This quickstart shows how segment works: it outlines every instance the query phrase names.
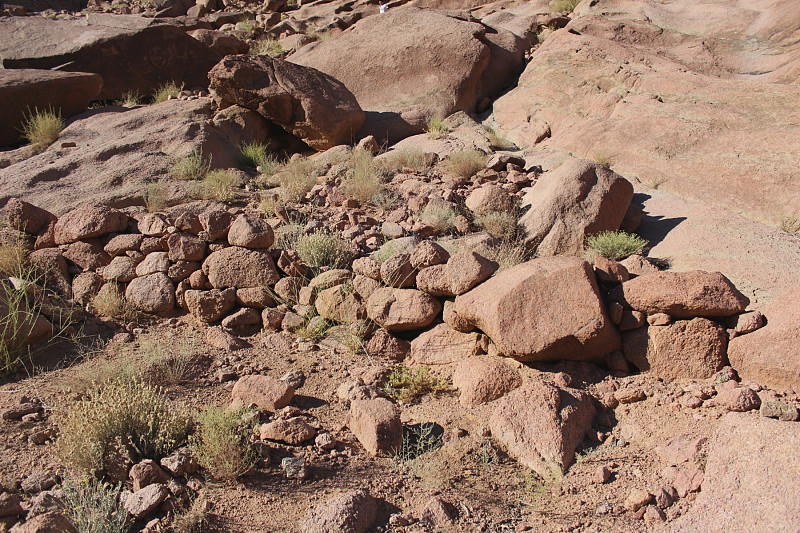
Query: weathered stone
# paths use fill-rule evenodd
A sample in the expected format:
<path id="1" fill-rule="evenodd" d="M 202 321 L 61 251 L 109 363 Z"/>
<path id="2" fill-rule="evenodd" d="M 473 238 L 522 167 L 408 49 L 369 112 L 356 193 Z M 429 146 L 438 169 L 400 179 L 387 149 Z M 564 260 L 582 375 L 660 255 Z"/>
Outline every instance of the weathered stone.
<path id="1" fill-rule="evenodd" d="M 273 260 L 267 251 L 253 250 L 233 246 L 216 251 L 209 255 L 203 263 L 203 271 L 208 277 L 209 281 L 214 288 L 221 288 L 232 287 L 237 288 L 260 287 L 273 285 L 280 279 Z"/>
<path id="2" fill-rule="evenodd" d="M 414 363 L 424 365 L 431 365 L 457 363 L 480 352 L 480 339 L 478 333 L 462 333 L 454 330 L 445 324 L 439 324 L 433 328 L 420 334 L 411 343 L 411 359 Z"/>
<path id="3" fill-rule="evenodd" d="M 222 290 L 215 289 L 207 291 L 199 290 L 187 290 L 184 294 L 184 300 L 188 311 L 199 320 L 209 323 L 217 321 L 233 308 L 235 303 L 235 291 L 231 289 Z"/>
<path id="4" fill-rule="evenodd" d="M 330 497 L 325 503 L 310 510 L 302 525 L 301 533 L 366 533 L 374 524 L 376 520 L 378 509 L 376 500 L 364 489 L 342 492 Z"/>
<path id="5" fill-rule="evenodd" d="M 125 297 L 128 303 L 136 309 L 146 312 L 156 314 L 165 314 L 172 310 L 175 306 L 175 288 L 172 282 L 166 274 L 160 272 L 137 278 L 131 281 L 125 291 Z"/>
<path id="6" fill-rule="evenodd" d="M 317 431 L 300 417 L 294 417 L 286 419 L 280 419 L 260 425 L 260 438 L 263 440 L 271 440 L 283 442 L 292 445 L 298 445 L 311 439 L 316 436 Z"/>
<path id="7" fill-rule="evenodd" d="M 232 393 L 233 400 L 239 399 L 246 405 L 251 404 L 255 404 L 259 407 L 273 412 L 287 406 L 294 395 L 294 389 L 287 382 L 260 375 L 251 375 L 241 377 L 234 386 Z"/>
<path id="8" fill-rule="evenodd" d="M 402 442 L 402 427 L 399 409 L 389 401 L 384 398 L 378 398 L 367 400 L 355 400 L 351 402 L 348 420 L 348 426 L 367 451 L 373 455 L 392 455 L 398 449 Z"/>
<path id="9" fill-rule="evenodd" d="M 502 361 L 494 358 L 486 357 L 472 357 L 463 360 L 456 369 L 453 375 L 453 385 L 460 391 L 459 402 L 464 406 L 473 406 L 488 402 L 499 398 L 522 384 L 522 379 L 518 372 Z"/>
<path id="10" fill-rule="evenodd" d="M 434 298 L 418 290 L 408 289 L 380 288 L 373 292 L 367 302 L 367 314 L 369 318 L 382 327 L 391 332 L 396 331 L 405 331 L 423 328 L 431 324 L 441 310 L 441 304 Z"/>
<path id="11" fill-rule="evenodd" d="M 274 241 L 274 233 L 272 227 L 264 220 L 260 218 L 244 214 L 242 214 L 235 219 L 230 228 L 228 235 L 228 241 L 231 245 L 254 249 L 267 249 L 271 247 Z"/>
<path id="12" fill-rule="evenodd" d="M 115 232 L 122 232 L 127 228 L 128 216 L 123 212 L 103 206 L 96 206 L 86 205 L 77 208 L 61 216 L 55 224 L 55 239 L 57 244 L 66 244 L 74 242 L 103 236 Z"/>

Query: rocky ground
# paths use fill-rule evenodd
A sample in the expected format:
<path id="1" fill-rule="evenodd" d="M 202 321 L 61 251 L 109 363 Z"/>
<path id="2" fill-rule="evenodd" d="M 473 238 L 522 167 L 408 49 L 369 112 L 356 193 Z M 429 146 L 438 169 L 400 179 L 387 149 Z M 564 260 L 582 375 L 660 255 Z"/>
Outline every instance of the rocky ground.
<path id="1" fill-rule="evenodd" d="M 535 531 L 797 531 L 800 436 L 800 356 L 797 351 L 798 193 L 798 9 L 791 0 L 758 3 L 670 0 L 585 0 L 579 3 L 422 1 L 380 4 L 363 1 L 238 2 L 20 0 L 0 6 L 0 196 L 4 212 L 0 248 L 0 330 L 0 532 L 222 531 L 226 532 Z M 66 123 L 54 140 L 27 143 L 22 132 L 32 109 L 58 109 Z M 619 229 L 646 242 L 622 254 L 593 242 L 592 236 Z"/>

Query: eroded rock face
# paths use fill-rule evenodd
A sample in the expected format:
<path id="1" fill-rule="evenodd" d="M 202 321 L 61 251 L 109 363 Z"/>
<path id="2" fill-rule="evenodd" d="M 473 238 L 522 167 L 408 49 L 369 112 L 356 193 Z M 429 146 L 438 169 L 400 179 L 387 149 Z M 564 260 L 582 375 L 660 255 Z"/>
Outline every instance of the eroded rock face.
<path id="1" fill-rule="evenodd" d="M 665 530 L 672 532 L 695 531 L 699 530 L 717 533 L 764 531 L 790 531 L 800 520 L 800 501 L 796 496 L 800 488 L 800 465 L 796 460 L 800 451 L 800 436 L 795 423 L 783 422 L 746 414 L 729 413 L 723 419 L 715 435 L 710 441 L 702 490 L 689 510 Z"/>
<path id="2" fill-rule="evenodd" d="M 546 256 L 563 254 L 582 255 L 587 237 L 601 232 L 619 230 L 633 195 L 633 187 L 625 178 L 602 166 L 591 161 L 570 158 L 557 168 L 542 175 L 528 193 L 523 197 L 522 206 L 528 209 L 518 222 L 525 233 L 525 245 L 541 256 Z"/>
<path id="3" fill-rule="evenodd" d="M 315 69 L 264 56 L 237 55 L 226 57 L 209 72 L 214 99 L 223 107 L 236 104 L 256 112 L 285 129 L 317 150 L 323 150 L 349 142 L 364 121 L 364 114 L 351 92 L 338 80 Z"/>
<path id="4" fill-rule="evenodd" d="M 562 359 L 596 361 L 620 347 L 620 338 L 606 314 L 591 266 L 583 260 L 575 257 L 559 256 L 536 259 L 506 270 L 455 299 L 455 312 L 459 317 L 475 325 L 489 336 L 502 354 L 521 361 L 550 361 Z"/>
<path id="5" fill-rule="evenodd" d="M 508 394 L 499 401 L 490 420 L 492 435 L 506 447 L 509 453 L 545 479 L 560 478 L 573 459 L 575 450 L 589 428 L 596 411 L 589 396 L 575 389 L 564 389 L 534 381 Z"/>

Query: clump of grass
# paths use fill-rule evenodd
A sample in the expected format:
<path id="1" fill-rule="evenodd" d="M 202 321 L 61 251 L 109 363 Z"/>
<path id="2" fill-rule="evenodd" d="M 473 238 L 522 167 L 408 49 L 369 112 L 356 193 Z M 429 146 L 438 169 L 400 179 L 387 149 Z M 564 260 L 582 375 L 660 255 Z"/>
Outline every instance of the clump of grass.
<path id="1" fill-rule="evenodd" d="M 293 247 L 303 261 L 313 267 L 345 268 L 349 265 L 352 255 L 349 244 L 337 234 L 321 230 L 308 234 L 302 235 L 295 240 Z"/>
<path id="2" fill-rule="evenodd" d="M 127 512 L 120 503 L 121 484 L 117 485 L 109 484 L 90 476 L 85 478 L 67 477 L 62 484 L 63 496 L 63 509 L 65 518 L 75 527 L 78 533 L 124 533 L 128 531 Z"/>
<path id="3" fill-rule="evenodd" d="M 258 454 L 250 444 L 249 439 L 252 428 L 243 423 L 243 410 L 226 410 L 211 406 L 197 415 L 197 433 L 191 438 L 191 447 L 199 465 L 205 469 L 214 479 L 223 482 L 232 482 L 239 476 L 250 470 L 258 460 Z"/>
<path id="4" fill-rule="evenodd" d="M 64 127 L 64 122 L 60 113 L 53 110 L 42 110 L 34 109 L 24 120 L 22 128 L 23 135 L 33 146 L 38 151 L 43 150 L 57 140 Z"/>
<path id="5" fill-rule="evenodd" d="M 304 227 L 300 224 L 287 224 L 275 228 L 275 240 L 273 247 L 284 250 L 292 249 L 295 247 L 295 243 L 304 235 Z"/>
<path id="6" fill-rule="evenodd" d="M 443 118 L 438 116 L 436 117 L 431 117 L 427 122 L 426 127 L 426 131 L 431 139 L 439 139 L 445 136 L 450 133 L 450 129 L 445 122 Z"/>
<path id="7" fill-rule="evenodd" d="M 59 425 L 60 435 L 57 444 L 59 455 L 64 462 L 73 467 L 88 472 L 101 472 L 106 468 L 107 453 L 115 444 L 130 447 L 141 457 L 158 461 L 186 442 L 189 424 L 189 420 L 182 410 L 171 405 L 163 390 L 137 379 L 119 379 L 92 391 L 70 408 L 63 420 Z"/>
<path id="8" fill-rule="evenodd" d="M 795 214 L 784 214 L 781 218 L 779 226 L 782 231 L 791 235 L 797 235 L 800 231 L 800 218 Z"/>
<path id="9" fill-rule="evenodd" d="M 418 216 L 419 220 L 427 225 L 432 227 L 436 234 L 440 235 L 451 232 L 455 226 L 455 220 L 458 215 L 457 211 L 447 203 L 431 201 L 422 210 Z"/>
<path id="10" fill-rule="evenodd" d="M 122 98 L 116 102 L 118 106 L 125 107 L 134 107 L 142 104 L 142 100 L 137 91 L 130 90 L 123 93 Z"/>
<path id="11" fill-rule="evenodd" d="M 282 169 L 277 172 L 275 176 L 281 189 L 281 196 L 284 201 L 288 203 L 297 203 L 301 202 L 316 183 L 316 170 L 312 161 L 304 157 L 299 157 L 287 162 Z"/>
<path id="12" fill-rule="evenodd" d="M 0 243 L 0 274 L 11 277 L 24 278 L 24 274 L 29 270 L 28 257 L 28 251 L 21 238 L 10 242 L 6 242 Z"/>
<path id="13" fill-rule="evenodd" d="M 375 162 L 373 154 L 366 150 L 358 148 L 352 151 L 349 158 L 347 175 L 342 185 L 347 196 L 357 199 L 363 204 L 371 202 L 382 193 L 383 189 L 382 173 Z"/>
<path id="14" fill-rule="evenodd" d="M 464 150 L 453 154 L 442 164 L 446 171 L 455 175 L 469 178 L 486 166 L 486 155 L 482 152 L 478 150 Z"/>
<path id="15" fill-rule="evenodd" d="M 140 358 L 138 368 L 143 377 L 154 383 L 165 383 L 171 385 L 176 385 L 187 380 L 199 352 L 200 344 L 192 337 L 188 335 L 173 337 L 167 342 L 150 335 L 146 335 L 139 338 L 138 345 L 135 349 Z"/>
<path id="16" fill-rule="evenodd" d="M 501 245 L 483 254 L 488 258 L 498 263 L 499 267 L 497 273 L 527 261 L 531 258 L 531 254 L 521 240 L 509 240 L 507 241 L 501 241 Z"/>
<path id="17" fill-rule="evenodd" d="M 279 57 L 283 55 L 284 51 L 282 45 L 273 37 L 265 37 L 255 41 L 255 42 L 251 44 L 250 51 L 250 55 L 268 55 L 272 57 Z"/>
<path id="18" fill-rule="evenodd" d="M 637 235 L 631 234 L 620 230 L 618 231 L 605 231 L 595 235 L 589 236 L 586 241 L 587 248 L 596 254 L 616 261 L 624 259 L 632 255 L 641 253 L 647 245 L 648 242 Z"/>
<path id="19" fill-rule="evenodd" d="M 486 135 L 490 145 L 493 150 L 500 150 L 511 151 L 519 149 L 515 144 L 499 133 L 491 127 L 486 127 Z"/>
<path id="20" fill-rule="evenodd" d="M 407 168 L 417 172 L 424 172 L 430 168 L 431 163 L 428 157 L 422 150 L 410 149 L 402 149 L 398 150 L 393 150 L 380 160 L 386 170 L 399 170 Z"/>
<path id="21" fill-rule="evenodd" d="M 446 389 L 447 383 L 443 380 L 432 377 L 429 373 L 429 368 L 424 366 L 413 369 L 403 366 L 399 366 L 389 375 L 385 387 L 386 394 L 399 401 L 412 402 L 424 395 L 431 392 L 438 392 Z"/>
<path id="22" fill-rule="evenodd" d="M 101 316 L 113 318 L 124 321 L 132 320 L 136 318 L 137 314 L 135 310 L 127 301 L 118 285 L 114 283 L 106 283 L 92 299 L 90 305 L 94 312 Z"/>
<path id="23" fill-rule="evenodd" d="M 204 178 L 199 184 L 195 184 L 189 191 L 190 195 L 197 198 L 208 199 L 213 199 L 223 203 L 232 201 L 236 196 L 236 191 L 241 185 L 241 181 L 238 176 L 229 170 L 218 169 L 207 172 Z"/>
<path id="24" fill-rule="evenodd" d="M 403 437 L 401 446 L 395 452 L 394 457 L 396 461 L 403 463 L 409 462 L 427 453 L 437 450 L 443 446 L 442 431 L 433 423 L 423 423 L 411 426 L 407 426 L 403 428 Z"/>
<path id="25" fill-rule="evenodd" d="M 170 168 L 170 173 L 175 177 L 182 180 L 189 180 L 194 181 L 201 180 L 210 170 L 212 157 L 209 157 L 207 161 L 203 155 L 202 149 L 195 149 L 186 156 L 174 160 Z"/>
<path id="26" fill-rule="evenodd" d="M 608 153 L 604 150 L 599 150 L 594 153 L 593 158 L 596 163 L 606 168 L 610 168 L 612 162 L 611 158 Z"/>
<path id="27" fill-rule="evenodd" d="M 0 376 L 13 371 L 30 353 L 29 340 L 36 329 L 36 325 L 41 315 L 42 296 L 36 294 L 32 296 L 28 294 L 27 283 L 23 280 L 22 286 L 18 288 L 13 285 L 9 281 L 5 280 L 0 283 Z"/>
<path id="28" fill-rule="evenodd" d="M 511 211 L 492 211 L 475 216 L 474 221 L 476 225 L 502 241 L 513 241 L 516 237 L 518 229 L 518 215 L 515 209 Z"/>
<path id="29" fill-rule="evenodd" d="M 159 182 L 150 182 L 145 186 L 143 194 L 143 199 L 145 206 L 149 212 L 155 212 L 162 211 L 167 205 L 168 192 L 165 186 Z"/>
<path id="30" fill-rule="evenodd" d="M 158 87 L 153 95 L 153 103 L 156 104 L 166 101 L 172 97 L 177 98 L 183 89 L 183 85 L 179 86 L 173 81 L 164 84 Z"/>
<path id="31" fill-rule="evenodd" d="M 553 0 L 550 4 L 550 9 L 551 13 L 555 13 L 572 12 L 577 6 L 580 2 L 580 0 Z"/>
<path id="32" fill-rule="evenodd" d="M 187 506 L 177 511 L 174 515 L 171 525 L 171 529 L 176 533 L 203 533 L 208 530 L 208 523 L 209 503 L 204 497 L 194 497 Z"/>
<path id="33" fill-rule="evenodd" d="M 240 164 L 249 167 L 256 168 L 265 164 L 269 159 L 272 166 L 276 166 L 277 163 L 274 157 L 267 151 L 267 147 L 263 143 L 252 142 L 250 143 L 244 143 L 240 148 L 239 157 L 238 157 Z"/>

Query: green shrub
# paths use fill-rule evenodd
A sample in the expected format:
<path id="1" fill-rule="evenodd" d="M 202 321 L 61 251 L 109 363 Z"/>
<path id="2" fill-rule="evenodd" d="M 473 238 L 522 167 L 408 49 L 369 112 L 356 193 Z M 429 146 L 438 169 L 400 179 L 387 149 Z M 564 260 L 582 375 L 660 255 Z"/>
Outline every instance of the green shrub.
<path id="1" fill-rule="evenodd" d="M 287 162 L 284 167 L 275 174 L 281 189 L 281 196 L 284 201 L 288 203 L 300 203 L 310 191 L 316 183 L 316 169 L 312 161 L 304 157 L 299 157 Z"/>
<path id="2" fill-rule="evenodd" d="M 224 203 L 229 202 L 235 199 L 237 190 L 241 185 L 241 181 L 238 176 L 229 170 L 218 169 L 207 172 L 202 181 L 189 190 L 191 195 L 198 198 L 211 199 Z"/>
<path id="3" fill-rule="evenodd" d="M 342 184 L 345 193 L 349 197 L 357 199 L 363 204 L 370 203 L 383 192 L 383 187 L 382 173 L 377 165 L 371 152 L 356 147 L 351 153 L 348 162 L 348 169 L 346 177 Z"/>
<path id="4" fill-rule="evenodd" d="M 43 150 L 57 140 L 64 127 L 64 123 L 60 113 L 53 110 L 44 111 L 36 109 L 25 118 L 22 128 L 23 135 L 33 146 L 38 151 Z"/>
<path id="5" fill-rule="evenodd" d="M 647 241 L 636 235 L 627 233 L 621 230 L 619 231 L 605 231 L 595 235 L 589 236 L 586 241 L 586 247 L 598 255 L 614 260 L 622 260 L 632 255 L 641 253 L 647 245 Z"/>
<path id="6" fill-rule="evenodd" d="M 298 254 L 309 266 L 316 267 L 345 268 L 349 265 L 352 256 L 349 243 L 336 234 L 322 230 L 302 235 L 294 242 L 294 249 Z"/>
<path id="7" fill-rule="evenodd" d="M 170 173 L 175 177 L 182 180 L 190 180 L 195 181 L 203 179 L 211 167 L 211 157 L 207 160 L 204 158 L 202 149 L 196 149 L 184 157 L 174 160 L 170 169 Z"/>
<path id="8" fill-rule="evenodd" d="M 264 37 L 251 44 L 250 50 L 250 54 L 255 55 L 268 55 L 272 57 L 279 57 L 283 55 L 284 51 L 282 45 L 273 37 Z"/>
<path id="9" fill-rule="evenodd" d="M 197 415 L 198 428 L 196 433 L 191 440 L 191 447 L 199 465 L 205 469 L 216 480 L 223 482 L 231 482 L 251 469 L 257 462 L 258 456 L 248 440 L 254 428 L 242 422 L 244 412 L 240 410 L 226 410 L 215 407 L 210 407 Z"/>
<path id="10" fill-rule="evenodd" d="M 405 426 L 403 429 L 403 435 L 401 447 L 395 451 L 395 460 L 402 463 L 409 462 L 427 453 L 437 450 L 443 446 L 442 431 L 433 423 L 424 423 L 411 426 Z"/>
<path id="11" fill-rule="evenodd" d="M 479 171 L 485 168 L 487 158 L 485 154 L 478 150 L 465 150 L 452 154 L 443 164 L 444 169 L 448 172 L 455 175 L 469 178 Z"/>
<path id="12" fill-rule="evenodd" d="M 62 482 L 64 516 L 76 529 L 78 533 L 126 533 L 129 529 L 127 522 L 128 514 L 119 501 L 122 485 L 112 485 L 90 476 L 85 478 L 68 477 Z"/>
<path id="13" fill-rule="evenodd" d="M 176 97 L 180 94 L 183 89 L 183 85 L 179 86 L 174 82 L 169 82 L 158 87 L 153 95 L 153 103 L 157 104 L 168 100 L 171 96 Z"/>
<path id="14" fill-rule="evenodd" d="M 428 120 L 426 127 L 426 131 L 431 139 L 439 139 L 445 136 L 450 132 L 450 128 L 449 128 L 441 117 L 433 117 Z"/>
<path id="15" fill-rule="evenodd" d="M 430 392 L 438 392 L 445 389 L 448 384 L 444 381 L 430 376 L 428 367 L 420 367 L 413 369 L 403 366 L 398 366 L 389 376 L 385 388 L 387 394 L 393 398 L 400 401 L 411 402 Z"/>
<path id="16" fill-rule="evenodd" d="M 572 12 L 575 8 L 579 4 L 581 0 L 553 0 L 550 4 L 550 12 L 555 13 Z"/>
<path id="17" fill-rule="evenodd" d="M 151 182 L 146 185 L 143 194 L 143 199 L 145 206 L 149 212 L 155 212 L 162 211 L 167 205 L 167 201 L 168 193 L 166 187 L 162 184 L 158 182 Z"/>
<path id="18" fill-rule="evenodd" d="M 245 143 L 240 147 L 239 158 L 239 163 L 247 167 L 257 168 L 263 165 L 269 160 L 272 166 L 276 166 L 275 158 L 267 150 L 267 146 L 261 143 L 254 142 L 250 143 Z"/>
<path id="19" fill-rule="evenodd" d="M 182 410 L 171 405 L 163 390 L 137 379 L 122 379 L 109 382 L 102 387 L 94 390 L 71 407 L 59 425 L 60 435 L 57 444 L 59 455 L 64 462 L 73 467 L 88 472 L 101 472 L 106 469 L 109 452 L 116 446 L 130 447 L 140 456 L 158 461 L 186 442 L 189 420 Z"/>

